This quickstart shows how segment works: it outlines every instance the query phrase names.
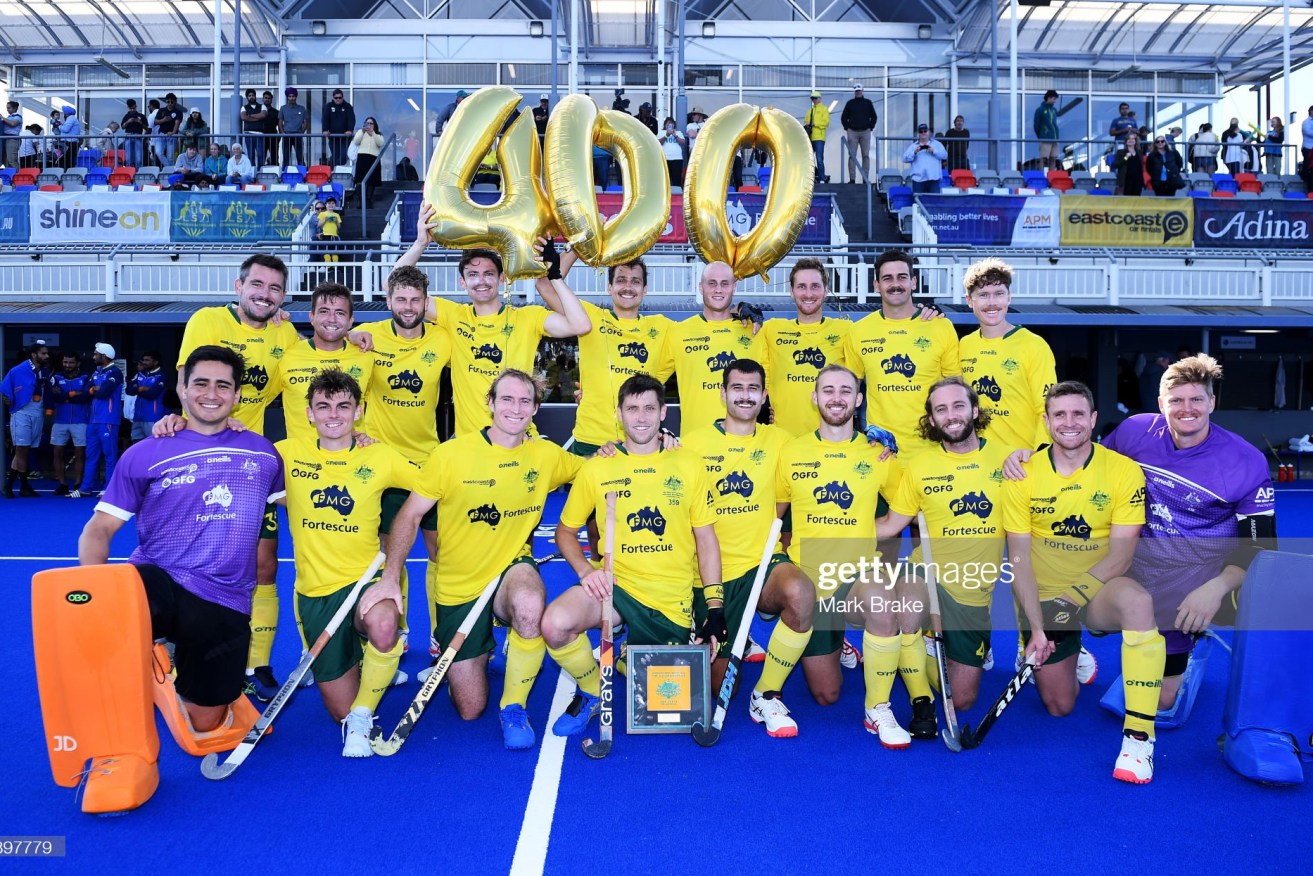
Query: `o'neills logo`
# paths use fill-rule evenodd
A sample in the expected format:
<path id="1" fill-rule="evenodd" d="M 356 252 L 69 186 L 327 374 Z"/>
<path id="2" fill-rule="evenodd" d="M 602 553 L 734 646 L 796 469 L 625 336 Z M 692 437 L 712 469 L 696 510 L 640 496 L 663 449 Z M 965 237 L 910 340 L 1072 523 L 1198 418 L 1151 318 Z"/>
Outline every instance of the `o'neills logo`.
<path id="1" fill-rule="evenodd" d="M 1227 216 L 1210 215 L 1203 221 L 1203 234 L 1209 238 L 1242 241 L 1296 240 L 1309 241 L 1308 221 L 1300 219 L 1289 219 L 1277 218 L 1277 210 L 1267 209 L 1252 211 L 1240 211 Z"/>
<path id="2" fill-rule="evenodd" d="M 1189 228 L 1189 218 L 1183 211 L 1173 211 L 1166 213 L 1149 212 L 1094 210 L 1081 211 L 1073 210 L 1065 220 L 1071 225 L 1109 226 L 1118 227 L 1130 235 L 1162 235 L 1161 243 L 1165 244 L 1169 241 L 1184 234 Z"/>

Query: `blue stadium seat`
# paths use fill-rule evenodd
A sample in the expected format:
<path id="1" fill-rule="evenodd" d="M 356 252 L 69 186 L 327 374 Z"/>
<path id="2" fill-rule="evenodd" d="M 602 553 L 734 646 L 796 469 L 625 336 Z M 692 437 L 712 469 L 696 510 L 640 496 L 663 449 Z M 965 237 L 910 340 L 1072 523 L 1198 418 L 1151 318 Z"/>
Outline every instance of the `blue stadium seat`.
<path id="1" fill-rule="evenodd" d="M 758 167 L 757 174 L 757 184 L 764 190 L 769 187 L 770 182 L 773 169 L 771 166 Z"/>
<path id="2" fill-rule="evenodd" d="M 1189 191 L 1188 196 L 1198 198 L 1211 198 L 1213 194 L 1209 191 L 1195 189 Z"/>
<path id="3" fill-rule="evenodd" d="M 109 181 L 109 175 L 102 170 L 88 171 L 84 183 L 89 188 L 94 185 L 107 185 Z"/>
<path id="4" fill-rule="evenodd" d="M 0 170 L 0 181 L 5 185 L 11 185 L 16 171 L 14 168 L 4 168 Z"/>
<path id="5" fill-rule="evenodd" d="M 344 191 L 342 185 L 335 183 L 325 183 L 318 187 L 318 195 L 321 199 L 325 199 L 330 196 L 335 198 L 339 207 L 344 206 Z"/>
<path id="6" fill-rule="evenodd" d="M 98 149 L 81 149 L 78 153 L 76 163 L 77 166 L 89 169 L 88 170 L 99 167 L 103 153 Z"/>
<path id="7" fill-rule="evenodd" d="M 1230 174 L 1214 173 L 1212 176 L 1215 191 L 1231 192 L 1234 193 L 1238 191 L 1238 182 Z"/>
<path id="8" fill-rule="evenodd" d="M 607 186 L 604 190 L 607 193 L 622 193 L 624 190 L 622 186 L 616 185 Z"/>
<path id="9" fill-rule="evenodd" d="M 1095 196 L 1112 196 L 1115 194 L 1112 190 L 1101 188 L 1095 188 L 1083 194 Z"/>
<path id="10" fill-rule="evenodd" d="M 12 191 L 19 192 L 33 192 L 39 190 L 36 185 L 29 184 L 27 185 L 19 185 L 14 187 Z"/>
<path id="11" fill-rule="evenodd" d="M 1022 175 L 1026 187 L 1033 188 L 1039 190 L 1049 187 L 1047 176 L 1042 170 L 1025 170 Z"/>
<path id="12" fill-rule="evenodd" d="M 291 185 L 295 185 L 304 182 L 305 178 L 304 172 L 284 171 L 281 175 L 281 180 L 282 184 Z"/>
<path id="13" fill-rule="evenodd" d="M 1282 193 L 1282 199 L 1301 200 L 1306 200 L 1306 194 L 1295 191 L 1286 191 Z"/>
<path id="14" fill-rule="evenodd" d="M 913 206 L 912 188 L 909 186 L 892 186 L 888 191 L 889 208 L 891 212 L 896 212 L 901 209 Z"/>

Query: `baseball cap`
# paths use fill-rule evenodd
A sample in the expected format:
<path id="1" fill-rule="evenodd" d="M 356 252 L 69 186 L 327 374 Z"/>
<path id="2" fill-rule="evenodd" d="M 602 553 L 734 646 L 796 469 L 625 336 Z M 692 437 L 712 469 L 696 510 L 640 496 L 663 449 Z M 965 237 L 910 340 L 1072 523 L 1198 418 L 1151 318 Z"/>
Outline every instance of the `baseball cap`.
<path id="1" fill-rule="evenodd" d="M 201 114 L 201 108 L 192 107 L 189 112 L 191 114 Z"/>
<path id="2" fill-rule="evenodd" d="M 650 102 L 645 102 L 640 105 L 640 109 L 645 109 L 650 110 L 654 108 Z"/>
<path id="3" fill-rule="evenodd" d="M 109 343 L 102 342 L 95 344 L 94 351 L 111 359 L 115 358 L 115 350 Z"/>
<path id="4" fill-rule="evenodd" d="M 854 91 L 859 91 L 864 90 L 862 84 L 855 84 L 854 87 Z"/>
<path id="5" fill-rule="evenodd" d="M 459 90 L 456 95 L 457 98 L 464 98 L 469 96 L 468 92 L 464 90 Z"/>
<path id="6" fill-rule="evenodd" d="M 539 97 L 539 101 L 548 101 L 549 99 L 549 95 L 547 94 L 540 94 Z"/>
<path id="7" fill-rule="evenodd" d="M 917 133 L 923 132 L 927 132 L 929 129 L 927 123 L 920 123 L 917 127 Z"/>
<path id="8" fill-rule="evenodd" d="M 821 91 L 817 90 L 813 90 L 809 96 L 813 98 L 818 98 L 822 97 Z"/>
<path id="9" fill-rule="evenodd" d="M 696 115 L 700 115 L 706 117 L 707 114 L 705 112 L 701 107 L 696 106 L 691 110 L 691 114 Z"/>
<path id="10" fill-rule="evenodd" d="M 285 95 L 290 96 L 294 96 L 299 94 L 298 89 L 289 85 L 285 90 Z"/>

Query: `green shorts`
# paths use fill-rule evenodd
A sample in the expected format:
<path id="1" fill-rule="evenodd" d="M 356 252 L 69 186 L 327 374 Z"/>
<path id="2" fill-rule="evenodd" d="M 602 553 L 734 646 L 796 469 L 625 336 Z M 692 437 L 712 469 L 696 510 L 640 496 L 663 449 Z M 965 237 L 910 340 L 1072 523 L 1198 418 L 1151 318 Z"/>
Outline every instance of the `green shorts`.
<path id="1" fill-rule="evenodd" d="M 258 539 L 265 540 L 278 540 L 279 527 L 277 509 L 276 504 L 266 504 L 261 531 Z"/>
<path id="2" fill-rule="evenodd" d="M 940 607 L 946 658 L 961 665 L 983 668 L 985 656 L 990 647 L 992 628 L 989 606 L 969 606 L 959 603 L 941 586 L 937 586 Z"/>
<path id="3" fill-rule="evenodd" d="M 569 444 L 568 452 L 576 456 L 587 458 L 595 454 L 601 445 L 592 444 L 580 441 L 576 439 Z"/>
<path id="4" fill-rule="evenodd" d="M 837 652 L 842 646 L 848 626 L 848 622 L 845 613 L 831 609 L 822 609 L 822 605 L 818 599 L 813 625 L 813 633 L 801 657 L 822 656 Z M 849 582 L 839 586 L 832 594 L 835 602 L 844 601 L 852 590 L 853 582 Z M 828 600 L 831 594 L 825 596 Z"/>
<path id="5" fill-rule="evenodd" d="M 715 656 L 718 660 L 729 656 L 751 592 L 757 570 L 755 568 L 734 579 L 724 582 L 724 606 L 728 632 L 727 641 L 721 643 Z M 707 608 L 703 588 L 695 588 L 693 603 L 694 631 L 699 630 L 705 620 Z M 776 553 L 769 559 L 765 581 L 779 564 L 792 562 L 785 553 Z M 767 615 L 757 612 L 757 616 L 766 621 L 774 621 L 777 615 Z"/>
<path id="6" fill-rule="evenodd" d="M 620 615 L 628 630 L 627 643 L 637 645 L 688 644 L 690 640 L 690 630 L 676 624 L 659 611 L 644 606 L 631 596 L 622 587 L 614 587 L 612 599 L 614 611 Z"/>
<path id="7" fill-rule="evenodd" d="M 382 495 L 379 532 L 385 535 L 389 534 L 393 521 L 410 495 L 409 491 L 395 488 L 387 488 Z M 437 527 L 437 503 L 421 518 L 421 528 L 427 531 L 435 532 Z"/>
<path id="8" fill-rule="evenodd" d="M 1046 637 L 1055 644 L 1055 649 L 1051 657 L 1043 665 L 1052 665 L 1060 662 L 1079 653 L 1082 647 L 1082 637 L 1079 630 L 1061 630 L 1051 631 L 1045 630 Z M 1027 629 L 1022 631 L 1022 639 L 1023 647 L 1030 642 L 1030 631 Z"/>
<path id="9" fill-rule="evenodd" d="M 506 626 L 493 612 L 494 596 L 485 606 L 455 657 L 455 662 L 471 659 L 493 652 L 496 647 L 493 631 L 494 626 Z M 477 598 L 455 605 L 436 604 L 436 624 L 433 636 L 441 650 L 445 650 L 478 600 Z M 527 564 L 537 569 L 532 554 L 523 554 L 515 558 L 502 572 L 502 579 L 516 565 Z"/>
<path id="10" fill-rule="evenodd" d="M 326 682 L 339 678 L 362 662 L 366 638 L 354 627 L 354 612 L 343 621 L 313 663 L 312 670 L 317 682 Z M 352 583 L 326 596 L 312 597 L 297 593 L 295 599 L 297 620 L 305 647 L 309 647 L 325 629 L 332 618 L 353 589 Z M 361 595 L 380 579 L 381 571 L 361 590 Z"/>

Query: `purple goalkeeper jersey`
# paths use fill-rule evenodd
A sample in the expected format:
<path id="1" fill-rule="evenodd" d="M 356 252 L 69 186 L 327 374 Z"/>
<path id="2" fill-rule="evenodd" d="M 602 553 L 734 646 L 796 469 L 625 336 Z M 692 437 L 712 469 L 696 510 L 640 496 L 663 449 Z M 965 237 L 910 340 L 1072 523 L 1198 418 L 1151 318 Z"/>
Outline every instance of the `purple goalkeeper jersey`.
<path id="1" fill-rule="evenodd" d="M 118 462 L 109 485 L 96 509 L 126 521 L 137 515 L 138 546 L 129 557 L 129 563 L 158 565 L 191 594 L 249 615 L 256 572 L 256 550 L 266 505 L 285 495 L 282 461 L 270 442 L 254 432 L 223 431 L 213 436 L 186 430 L 170 438 L 150 438 L 132 446 Z"/>
<path id="2" fill-rule="evenodd" d="M 1243 439 L 1213 423 L 1204 442 L 1188 449 L 1176 449 L 1164 416 L 1138 413 L 1124 421 L 1101 443 L 1141 464 L 1146 477 L 1146 524 L 1129 574 L 1152 594 L 1160 628 L 1173 628 L 1177 610 L 1183 598 L 1222 570 L 1224 560 L 1237 546 L 1237 517 L 1274 513 L 1274 493 L 1264 455 Z"/>

